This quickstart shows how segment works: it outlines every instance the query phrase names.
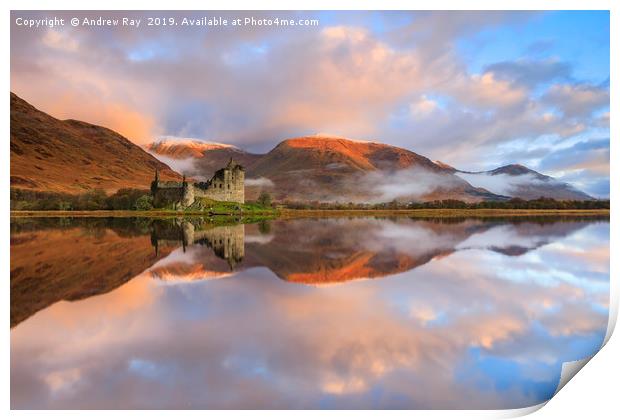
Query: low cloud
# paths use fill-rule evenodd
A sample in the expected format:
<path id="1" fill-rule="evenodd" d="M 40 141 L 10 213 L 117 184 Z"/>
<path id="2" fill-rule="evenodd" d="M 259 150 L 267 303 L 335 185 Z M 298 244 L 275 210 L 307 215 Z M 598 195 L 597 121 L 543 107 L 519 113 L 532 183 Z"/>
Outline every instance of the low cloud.
<path id="1" fill-rule="evenodd" d="M 274 183 L 269 179 L 264 177 L 258 177 L 260 178 L 249 179 L 245 179 L 245 185 L 247 186 L 268 187 L 273 187 Z"/>
<path id="2" fill-rule="evenodd" d="M 414 200 L 421 199 L 425 196 L 437 190 L 454 188 L 465 183 L 453 176 L 444 174 L 431 172 L 420 168 L 413 168 L 393 172 L 379 171 L 370 172 L 361 177 L 356 184 L 359 188 L 372 192 L 374 198 L 373 202 L 385 202 L 403 198 Z"/>
<path id="3" fill-rule="evenodd" d="M 156 154 L 149 152 L 156 158 L 160 161 L 168 165 L 170 168 L 179 173 L 198 178 L 205 178 L 200 176 L 196 168 L 194 158 L 176 159 L 164 155 Z"/>
<path id="4" fill-rule="evenodd" d="M 517 175 L 516 176 L 503 174 L 492 175 L 485 173 L 458 173 L 458 176 L 474 186 L 483 188 L 493 193 L 508 196 L 514 195 L 521 187 L 536 185 L 550 185 L 551 181 L 544 181 L 531 174 Z"/>

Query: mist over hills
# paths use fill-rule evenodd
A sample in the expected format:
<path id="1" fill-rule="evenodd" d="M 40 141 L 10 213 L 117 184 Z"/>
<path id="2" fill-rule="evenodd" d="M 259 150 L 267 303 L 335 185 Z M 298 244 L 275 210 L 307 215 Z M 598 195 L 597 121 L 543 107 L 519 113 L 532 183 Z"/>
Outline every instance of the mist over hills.
<path id="1" fill-rule="evenodd" d="M 488 171 L 474 172 L 459 170 L 445 163 L 435 161 L 409 150 L 376 141 L 355 140 L 331 135 L 316 135 L 285 139 L 266 154 L 251 153 L 229 144 L 171 137 L 164 137 L 142 148 L 112 130 L 76 120 L 59 120 L 37 109 L 11 92 L 11 188 L 68 193 L 80 193 L 97 187 L 112 192 L 122 188 L 148 188 L 157 168 L 162 179 L 181 180 L 181 173 L 197 179 L 209 179 L 216 170 L 224 166 L 231 157 L 246 168 L 246 198 L 252 200 L 262 191 L 268 191 L 276 200 L 337 202 L 354 202 L 423 201 L 455 199 L 467 202 L 508 199 L 512 197 L 535 199 L 543 196 L 560 200 L 587 200 L 591 197 L 569 185 L 520 165 L 508 165 Z"/>
<path id="2" fill-rule="evenodd" d="M 457 199 L 470 202 L 485 200 L 501 200 L 510 198 L 535 199 L 542 196 L 562 200 L 587 200 L 593 198 L 567 184 L 518 164 L 508 165 L 488 171 L 472 172 L 457 169 L 441 161 L 433 161 L 412 151 L 379 142 L 355 140 L 326 135 L 315 135 L 284 140 L 266 154 L 251 154 L 233 146 L 203 149 L 200 157 L 191 159 L 188 175 L 208 176 L 213 171 L 225 164 L 231 156 L 246 166 L 248 180 L 245 193 L 251 198 L 256 196 L 260 190 L 267 190 L 277 198 L 304 201 L 355 201 L 378 202 L 397 200 L 425 201 L 439 199 Z M 162 149 L 152 146 L 147 149 L 154 152 L 162 159 L 173 156 Z M 181 168 L 183 163 L 165 160 L 174 168 Z"/>
<path id="3" fill-rule="evenodd" d="M 545 175 L 519 164 L 510 164 L 488 171 L 474 172 L 470 172 L 455 170 L 455 174 L 473 184 L 487 189 L 497 194 L 520 198 L 528 200 L 532 199 L 536 199 L 542 196 L 556 199 L 557 200 L 592 200 L 592 197 L 568 184 L 560 181 L 550 176 Z"/>

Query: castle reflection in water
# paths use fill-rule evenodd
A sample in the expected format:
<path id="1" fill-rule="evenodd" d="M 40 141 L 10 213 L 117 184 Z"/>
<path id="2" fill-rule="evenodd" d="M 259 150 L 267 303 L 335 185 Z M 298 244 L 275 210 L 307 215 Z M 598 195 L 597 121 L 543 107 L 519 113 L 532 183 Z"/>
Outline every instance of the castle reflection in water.
<path id="1" fill-rule="evenodd" d="M 195 219 L 191 221 L 184 219 L 174 219 L 172 220 L 157 220 L 153 222 L 151 234 L 151 241 L 155 249 L 156 255 L 158 255 L 160 246 L 168 247 L 182 245 L 184 253 L 188 246 L 195 245 L 202 245 L 207 246 L 213 250 L 215 255 L 227 261 L 231 270 L 244 258 L 244 239 L 245 233 L 244 224 L 217 226 L 207 224 L 201 219 Z"/>
<path id="2" fill-rule="evenodd" d="M 548 400 L 556 390 L 564 362 L 592 356 L 603 343 L 609 314 L 609 222 L 607 218 L 555 218 L 415 219 L 403 217 L 316 218 L 273 220 L 247 224 L 202 218 L 11 218 L 11 408 L 126 408 L 409 408 L 474 409 L 521 408 Z"/>

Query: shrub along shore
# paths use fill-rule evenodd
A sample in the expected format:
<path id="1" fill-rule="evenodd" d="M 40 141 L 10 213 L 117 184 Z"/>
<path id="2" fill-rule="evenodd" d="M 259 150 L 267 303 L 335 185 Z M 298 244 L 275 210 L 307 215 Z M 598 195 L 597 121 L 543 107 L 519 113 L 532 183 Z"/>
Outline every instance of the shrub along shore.
<path id="1" fill-rule="evenodd" d="M 231 216 L 238 215 L 281 215 L 285 216 L 338 214 L 342 215 L 373 214 L 399 214 L 444 216 L 453 215 L 517 215 L 558 214 L 601 215 L 609 214 L 610 200 L 556 200 L 542 197 L 534 200 L 513 199 L 502 201 L 484 201 L 476 203 L 469 203 L 457 200 L 441 200 L 422 202 L 359 203 L 317 202 L 273 202 L 268 193 L 262 193 L 256 201 L 243 204 L 229 202 L 205 201 L 198 206 L 181 211 L 153 208 L 151 196 L 149 190 L 122 189 L 108 196 L 103 190 L 92 190 L 78 195 L 11 189 L 11 216 L 36 215 L 105 215 L 109 216 L 126 215 L 170 216 L 181 214 L 205 214 Z"/>

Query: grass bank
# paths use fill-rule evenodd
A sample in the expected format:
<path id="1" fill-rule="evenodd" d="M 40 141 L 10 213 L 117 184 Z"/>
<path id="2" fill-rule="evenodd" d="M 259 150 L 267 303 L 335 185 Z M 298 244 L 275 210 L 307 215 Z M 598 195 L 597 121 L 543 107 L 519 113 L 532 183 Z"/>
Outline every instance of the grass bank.
<path id="1" fill-rule="evenodd" d="M 391 210 L 314 210 L 306 209 L 300 210 L 283 208 L 277 209 L 269 209 L 254 205 L 247 205 L 240 211 L 225 205 L 216 207 L 209 210 L 187 210 L 183 211 L 165 210 L 150 210 L 146 211 L 128 210 L 63 211 L 29 211 L 17 210 L 11 211 L 11 217 L 156 217 L 165 218 L 169 217 L 200 216 L 231 218 L 254 218 L 258 219 L 285 218 L 316 217 L 383 216 L 401 216 L 427 218 L 448 217 L 473 217 L 558 216 L 609 216 L 610 209 L 575 210 L 533 209 L 413 209 Z"/>

